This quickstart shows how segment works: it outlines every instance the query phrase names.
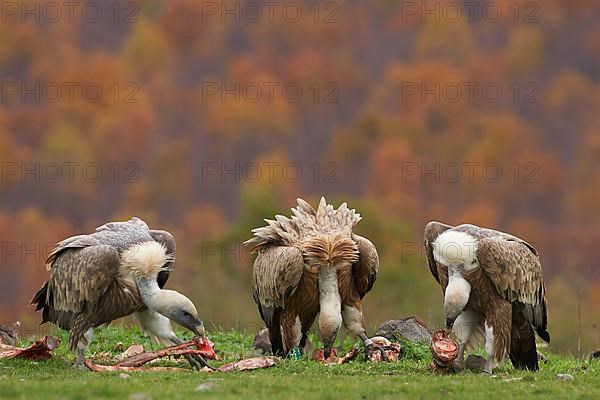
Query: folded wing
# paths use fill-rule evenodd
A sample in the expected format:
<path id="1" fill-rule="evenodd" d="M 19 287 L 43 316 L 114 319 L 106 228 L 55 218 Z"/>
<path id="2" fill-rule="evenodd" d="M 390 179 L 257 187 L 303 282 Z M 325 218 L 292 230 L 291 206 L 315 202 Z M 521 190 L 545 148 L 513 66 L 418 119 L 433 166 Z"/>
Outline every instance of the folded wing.
<path id="1" fill-rule="evenodd" d="M 352 233 L 352 238 L 358 246 L 359 254 L 359 258 L 357 262 L 353 264 L 353 278 L 361 299 L 371 290 L 375 281 L 376 280 L 379 266 L 379 259 L 377 251 L 374 245 L 367 239 L 361 236 Z"/>
<path id="2" fill-rule="evenodd" d="M 269 328 L 273 323 L 273 315 L 276 309 L 283 308 L 288 298 L 293 294 L 299 283 L 303 273 L 304 267 L 304 263 L 301 251 L 295 247 L 287 246 L 269 246 L 259 249 L 253 268 L 253 295 L 263 319 Z"/>
<path id="3" fill-rule="evenodd" d="M 500 237 L 483 238 L 478 242 L 477 257 L 483 270 L 495 287 L 499 295 L 511 303 L 517 302 L 523 305 L 523 312 L 528 321 L 533 325 L 540 336 L 549 342 L 549 335 L 547 331 L 547 315 L 545 289 L 540 261 L 536 251 L 528 244 L 515 237 L 504 238 Z"/>

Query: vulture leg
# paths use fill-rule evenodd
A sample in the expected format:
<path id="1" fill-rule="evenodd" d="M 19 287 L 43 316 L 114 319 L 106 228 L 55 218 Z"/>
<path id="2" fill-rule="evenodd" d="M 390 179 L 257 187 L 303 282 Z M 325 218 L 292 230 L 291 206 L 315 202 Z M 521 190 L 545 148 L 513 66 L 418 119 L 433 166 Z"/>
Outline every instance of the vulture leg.
<path id="1" fill-rule="evenodd" d="M 261 315 L 265 321 L 270 321 L 267 325 L 270 340 L 272 348 L 272 354 L 276 356 L 285 357 L 286 355 L 283 345 L 282 338 L 280 320 L 281 313 L 281 309 L 277 308 L 272 311 L 272 318 L 269 320 L 265 320 L 263 312 L 261 307 L 258 308 L 261 310 Z"/>
<path id="2" fill-rule="evenodd" d="M 485 346 L 488 356 L 484 370 L 484 372 L 491 374 L 494 366 L 503 361 L 510 347 L 510 339 L 512 319 L 512 304 L 506 301 L 500 301 L 492 305 L 486 314 L 484 323 L 485 341 Z"/>
<path id="3" fill-rule="evenodd" d="M 302 326 L 299 315 L 295 315 L 290 311 L 284 310 L 281 317 L 282 331 L 282 336 L 284 352 L 287 354 L 291 349 L 300 347 L 300 343 L 303 335 L 302 332 Z"/>
<path id="4" fill-rule="evenodd" d="M 457 339 L 459 344 L 458 355 L 457 359 L 453 363 L 454 368 L 461 370 L 465 368 L 464 357 L 465 349 L 474 329 L 479 322 L 479 315 L 473 311 L 463 311 L 456 319 L 453 325 L 452 330 Z"/>
<path id="5" fill-rule="evenodd" d="M 89 328 L 85 333 L 82 338 L 77 344 L 77 351 L 76 360 L 74 364 L 72 365 L 72 369 L 85 370 L 89 371 L 89 368 L 85 364 L 85 352 L 89 346 L 93 338 L 94 330 L 93 328 Z"/>
<path id="6" fill-rule="evenodd" d="M 493 372 L 495 350 L 494 341 L 495 341 L 493 329 L 486 321 L 485 326 L 485 348 L 488 355 L 485 364 L 483 372 L 491 375 Z"/>
<path id="7" fill-rule="evenodd" d="M 307 341 L 308 339 L 308 333 L 310 329 L 313 324 L 316 317 L 316 314 L 307 314 L 301 321 L 301 329 L 302 333 L 301 338 L 299 345 L 300 348 L 303 354 L 305 354 Z"/>
<path id="8" fill-rule="evenodd" d="M 158 312 L 148 309 L 134 314 L 135 317 L 143 331 L 154 337 L 158 342 L 167 345 L 178 345 L 184 343 L 184 341 L 175 335 L 169 319 Z M 190 355 L 184 355 L 192 367 L 193 368 L 198 370 L 204 367 L 207 367 L 214 370 L 201 355 L 192 354 Z"/>

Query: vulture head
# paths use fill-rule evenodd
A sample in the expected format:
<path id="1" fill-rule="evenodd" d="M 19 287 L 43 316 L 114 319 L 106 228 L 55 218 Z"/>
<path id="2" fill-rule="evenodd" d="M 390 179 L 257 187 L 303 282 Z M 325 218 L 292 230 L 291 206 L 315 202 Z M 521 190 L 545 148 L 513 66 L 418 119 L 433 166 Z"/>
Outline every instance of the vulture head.
<path id="1" fill-rule="evenodd" d="M 173 290 L 161 290 L 159 294 L 152 297 L 152 305 L 148 304 L 148 307 L 168 318 L 179 325 L 191 331 L 198 336 L 205 336 L 205 329 L 202 321 L 199 319 L 197 310 L 193 303 L 185 296 Z"/>
<path id="2" fill-rule="evenodd" d="M 124 273 L 133 275 L 141 297 L 144 303 L 148 308 L 157 312 L 183 327 L 188 329 L 198 336 L 202 336 L 206 333 L 203 324 L 194 305 L 187 297 L 180 293 L 172 290 L 164 290 L 159 287 L 157 279 L 159 273 L 168 269 L 166 265 L 174 261 L 174 257 L 168 254 L 165 247 L 160 243 L 152 241 L 133 246 L 126 250 L 121 256 Z"/>

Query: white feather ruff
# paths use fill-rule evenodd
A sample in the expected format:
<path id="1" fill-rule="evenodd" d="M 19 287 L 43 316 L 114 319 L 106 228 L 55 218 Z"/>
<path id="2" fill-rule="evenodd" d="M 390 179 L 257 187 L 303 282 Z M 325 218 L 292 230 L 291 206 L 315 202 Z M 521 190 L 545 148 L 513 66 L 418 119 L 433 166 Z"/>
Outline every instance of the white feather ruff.
<path id="1" fill-rule="evenodd" d="M 433 242 L 433 251 L 434 259 L 441 264 L 446 266 L 457 265 L 469 265 L 476 260 L 477 240 L 469 234 L 458 231 L 449 230 L 437 236 L 439 237 Z"/>
<path id="2" fill-rule="evenodd" d="M 163 244 L 153 241 L 149 241 L 143 243 L 134 245 L 125 250 L 121 255 L 121 271 L 123 275 L 133 274 L 138 278 L 152 278 L 156 277 L 166 263 L 174 261 L 173 254 L 167 254 L 167 249 Z"/>

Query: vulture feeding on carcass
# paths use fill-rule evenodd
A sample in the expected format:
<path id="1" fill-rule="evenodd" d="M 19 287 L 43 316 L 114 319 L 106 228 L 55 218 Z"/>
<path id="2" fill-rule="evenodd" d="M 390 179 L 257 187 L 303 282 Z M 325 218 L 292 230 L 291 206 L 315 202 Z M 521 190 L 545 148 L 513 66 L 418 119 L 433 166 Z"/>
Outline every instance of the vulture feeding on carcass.
<path id="1" fill-rule="evenodd" d="M 547 325 L 547 313 L 545 291 L 540 261 L 537 250 L 524 240 L 503 232 L 467 224 L 454 227 L 436 222 L 430 222 L 425 229 L 425 247 L 429 269 L 444 291 L 444 308 L 446 320 L 446 330 L 452 330 L 459 343 L 459 354 L 455 365 L 459 368 L 463 367 L 465 346 L 475 346 L 484 343 L 488 356 L 485 366 L 485 372 L 491 373 L 495 362 L 500 363 L 507 354 L 516 369 L 539 370 L 536 346 L 535 332 L 546 342 L 550 341 Z"/>
<path id="2" fill-rule="evenodd" d="M 307 339 L 307 334 L 317 315 L 319 332 L 324 345 L 324 358 L 329 358 L 334 342 L 343 322 L 349 332 L 361 338 L 365 345 L 367 356 L 378 350 L 385 359 L 385 350 L 368 339 L 363 323 L 362 299 L 371 289 L 377 276 L 379 259 L 375 246 L 367 239 L 353 233 L 353 227 L 361 220 L 361 216 L 344 203 L 336 210 L 322 198 L 317 210 L 302 199 L 297 200 L 298 206 L 291 209 L 294 215 L 290 218 L 278 215 L 272 220 L 266 220 L 267 226 L 253 229 L 254 237 L 244 243 L 252 246 L 257 255 L 253 267 L 253 296 L 258 306 L 260 314 L 268 329 L 273 353 L 285 356 L 290 350 L 298 348 L 303 349 Z"/>
<path id="3" fill-rule="evenodd" d="M 95 233 L 70 237 L 57 244 L 46 259 L 46 266 L 50 273 L 50 278 L 37 293 L 32 301 L 42 313 L 42 323 L 49 322 L 56 323 L 59 327 L 70 331 L 69 349 L 78 353 L 74 367 L 83 368 L 85 351 L 92 339 L 94 328 L 130 314 L 134 314 L 141 328 L 161 343 L 171 345 L 184 343 L 174 332 L 169 321 L 173 321 L 199 335 L 204 335 L 204 329 L 195 307 L 189 299 L 176 291 L 163 289 L 175 260 L 175 240 L 170 233 L 160 230 L 150 230 L 147 224 L 135 216 L 129 221 L 108 223 L 96 229 Z M 193 367 L 198 368 L 208 365 L 201 356 L 187 355 L 188 360 Z"/>

